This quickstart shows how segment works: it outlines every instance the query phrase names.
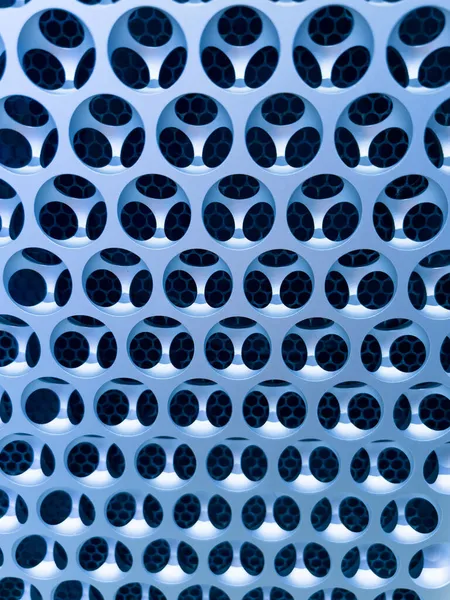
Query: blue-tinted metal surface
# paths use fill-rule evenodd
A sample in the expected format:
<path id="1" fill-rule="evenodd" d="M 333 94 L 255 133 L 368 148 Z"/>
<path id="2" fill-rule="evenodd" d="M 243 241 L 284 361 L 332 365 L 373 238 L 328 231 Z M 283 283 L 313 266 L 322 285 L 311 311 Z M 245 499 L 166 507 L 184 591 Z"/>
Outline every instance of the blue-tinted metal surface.
<path id="1" fill-rule="evenodd" d="M 0 598 L 36 600 L 445 600 L 449 595 L 450 391 L 450 257 L 448 211 L 450 155 L 450 8 L 444 0 L 348 0 L 340 6 L 319 0 L 249 0 L 243 5 L 224 0 L 21 0 L 0 0 L 0 315 Z"/>

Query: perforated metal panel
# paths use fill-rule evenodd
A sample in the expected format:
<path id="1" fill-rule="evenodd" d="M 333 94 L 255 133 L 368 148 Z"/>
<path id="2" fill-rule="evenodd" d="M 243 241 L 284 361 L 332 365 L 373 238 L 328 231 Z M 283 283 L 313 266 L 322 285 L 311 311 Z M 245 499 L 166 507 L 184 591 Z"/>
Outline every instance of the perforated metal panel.
<path id="1" fill-rule="evenodd" d="M 347 0 L 342 6 L 318 0 L 250 0 L 242 5 L 219 0 L 93 0 L 0 0 L 0 233 L 2 281 L 0 288 L 0 596 L 1 600 L 446 600 L 450 592 L 449 494 L 450 490 L 450 257 L 448 211 L 450 156 L 450 8 L 444 0 Z"/>

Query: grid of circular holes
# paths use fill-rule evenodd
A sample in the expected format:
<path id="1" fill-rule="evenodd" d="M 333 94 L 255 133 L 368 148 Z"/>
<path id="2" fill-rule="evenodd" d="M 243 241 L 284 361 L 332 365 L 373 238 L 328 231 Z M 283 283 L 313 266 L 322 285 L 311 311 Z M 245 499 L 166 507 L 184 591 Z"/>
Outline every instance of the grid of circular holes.
<path id="1" fill-rule="evenodd" d="M 109 553 L 108 543 L 104 538 L 98 537 L 92 537 L 85 541 L 80 548 L 78 555 L 78 560 L 81 568 L 86 571 L 91 572 L 96 570 L 102 566 L 105 562 Z"/>
<path id="2" fill-rule="evenodd" d="M 265 367 L 270 357 L 271 347 L 267 332 L 253 320 L 246 317 L 229 317 L 219 322 L 219 324 L 212 328 L 207 336 L 205 344 L 205 355 L 209 364 L 224 375 L 230 377 L 247 378 L 252 376 Z"/>
<path id="3" fill-rule="evenodd" d="M 35 457 L 33 447 L 28 442 L 21 440 L 13 440 L 4 445 L 0 453 L 0 467 L 4 474 L 12 476 L 20 475 L 26 472 L 32 465 Z"/>
<path id="4" fill-rule="evenodd" d="M 140 369 L 152 376 L 159 378 L 170 377 L 187 368 L 191 362 L 194 354 L 194 342 L 192 337 L 180 322 L 170 317 L 157 316 L 146 318 L 131 330 L 128 340 L 128 350 L 131 361 Z"/>
<path id="5" fill-rule="evenodd" d="M 121 477 L 125 469 L 125 458 L 121 449 L 115 444 L 105 445 L 99 449 L 94 442 L 87 439 L 74 444 L 70 449 L 67 455 L 66 462 L 69 472 L 76 478 L 86 478 L 98 471 L 99 476 L 95 481 L 96 484 L 101 485 L 106 481 L 105 473 L 113 480 Z"/>
<path id="6" fill-rule="evenodd" d="M 152 368 L 159 362 L 162 352 L 161 344 L 155 334 L 143 332 L 138 334 L 132 341 L 130 345 L 131 359 L 138 367 L 145 368 Z"/>
<path id="7" fill-rule="evenodd" d="M 436 528 L 438 524 L 438 513 L 432 504 L 427 499 L 416 497 L 406 502 L 406 506 L 402 503 L 402 525 L 408 524 L 415 532 L 425 535 L 432 533 Z M 387 533 L 392 533 L 399 523 L 399 511 L 396 501 L 391 501 L 385 508 L 381 514 L 380 523 L 383 530 Z"/>
<path id="8" fill-rule="evenodd" d="M 143 560 L 145 569 L 150 573 L 155 574 L 159 573 L 168 565 L 171 554 L 171 544 L 166 540 L 161 538 L 154 541 L 147 545 L 144 551 Z M 177 561 L 181 569 L 187 574 L 191 574 L 196 571 L 198 564 L 198 557 L 196 552 L 190 545 L 185 542 L 179 542 L 177 549 Z"/>
<path id="9" fill-rule="evenodd" d="M 295 190 L 289 201 L 287 209 L 287 223 L 290 231 L 297 240 L 309 246 L 316 248 L 332 248 L 348 239 L 355 233 L 360 221 L 361 203 L 359 196 L 355 189 L 350 183 L 339 176 L 331 174 L 320 174 L 307 179 Z"/>
<path id="10" fill-rule="evenodd" d="M 279 40 L 275 27 L 265 14 L 248 6 L 237 5 L 223 10 L 212 18 L 204 30 L 201 41 L 201 59 L 203 67 L 210 80 L 220 88 L 238 92 L 244 92 L 261 87 L 271 78 L 278 64 L 279 50 Z"/>
<path id="11" fill-rule="evenodd" d="M 121 225 L 127 235 L 140 244 L 153 248 L 166 248 L 183 238 L 189 228 L 191 219 L 191 210 L 188 198 L 178 184 L 166 176 L 155 174 L 147 174 L 139 177 L 128 184 L 122 192 L 119 199 L 118 212 Z"/>
<path id="12" fill-rule="evenodd" d="M 158 47 L 162 46 L 168 42 L 172 34 L 172 26 L 170 21 L 166 15 L 157 9 L 143 7 L 132 12 L 128 19 L 128 29 L 133 38 L 140 44 L 149 47 Z"/>
<path id="13" fill-rule="evenodd" d="M 379 93 L 371 93 L 359 97 L 347 106 L 339 118 L 335 132 L 335 144 L 338 155 L 347 167 L 353 168 L 365 173 L 375 173 L 393 166 L 403 158 L 408 150 L 412 133 L 412 123 L 406 108 L 395 98 Z"/>
<path id="14" fill-rule="evenodd" d="M 377 543 L 370 546 L 367 551 L 367 561 L 370 569 L 379 577 L 383 579 L 388 579 L 394 576 L 397 570 L 397 560 L 392 550 L 388 547 L 386 545 Z"/>
<path id="15" fill-rule="evenodd" d="M 307 409 L 306 402 L 302 394 L 293 386 L 282 380 L 268 380 L 259 384 L 250 390 L 244 398 L 242 409 L 244 419 L 247 425 L 262 435 L 269 437 L 277 437 L 291 434 L 302 425 L 306 417 Z M 273 417 L 269 419 L 271 415 L 276 415 L 277 425 L 273 421 Z"/>
<path id="16" fill-rule="evenodd" d="M 248 499 L 242 507 L 241 515 L 242 523 L 248 530 L 253 531 L 257 530 L 264 522 L 266 518 L 267 510 L 266 504 L 264 500 L 261 496 L 257 495 Z"/>
<path id="17" fill-rule="evenodd" d="M 382 241 L 387 242 L 398 248 L 415 248 L 423 245 L 434 239 L 440 232 L 445 222 L 447 214 L 447 200 L 442 190 L 434 181 L 421 175 L 412 174 L 400 177 L 390 182 L 381 193 L 374 205 L 373 214 L 373 222 L 375 230 Z"/>
<path id="18" fill-rule="evenodd" d="M 59 363 L 69 368 L 75 368 L 82 365 L 88 359 L 88 344 L 85 338 L 80 334 L 72 333 L 74 334 L 64 334 L 59 338 L 59 342 L 56 348 L 56 357 Z"/>
<path id="19" fill-rule="evenodd" d="M 244 475 L 252 482 L 257 482 L 263 479 L 267 473 L 268 465 L 268 461 L 266 455 L 262 449 L 255 445 L 248 445 L 241 454 L 241 468 Z"/>
<path id="20" fill-rule="evenodd" d="M 40 189 L 36 197 L 35 206 L 35 214 L 41 229 L 51 240 L 64 247 L 78 247 L 86 245 L 100 237 L 105 229 L 107 218 L 107 209 L 103 197 L 92 183 L 83 177 L 71 174 L 62 174 L 46 182 Z"/>
<path id="21" fill-rule="evenodd" d="M 111 314 L 129 314 L 145 306 L 149 300 L 153 289 L 153 281 L 152 276 L 146 264 L 133 252 L 119 248 L 107 248 L 92 256 L 86 265 L 83 272 L 83 280 L 85 292 L 92 303 L 100 309 Z"/>
<path id="22" fill-rule="evenodd" d="M 231 119 L 222 104 L 210 97 L 199 93 L 189 93 L 175 99 L 166 106 L 159 118 L 157 126 L 157 134 L 159 147 L 164 158 L 172 165 L 179 169 L 194 173 L 202 173 L 219 166 L 225 161 L 229 154 L 233 143 L 233 131 Z"/>
<path id="23" fill-rule="evenodd" d="M 145 479 L 155 479 L 161 475 L 166 469 L 168 465 L 167 451 L 158 443 L 150 443 L 141 448 L 138 453 L 136 459 L 136 467 L 139 474 Z M 178 478 L 183 481 L 191 479 L 195 473 L 197 466 L 197 461 L 194 453 L 190 447 L 186 444 L 179 444 L 170 457 L 170 465 Z"/>
<path id="24" fill-rule="evenodd" d="M 279 527 L 285 531 L 290 532 L 294 531 L 300 523 L 300 510 L 296 501 L 289 496 L 284 495 L 278 497 L 273 504 L 273 512 L 274 518 Z"/>
<path id="25" fill-rule="evenodd" d="M 408 319 L 400 318 L 394 318 L 382 322 L 375 326 L 365 337 L 361 346 L 361 359 L 364 366 L 369 372 L 377 374 L 381 379 L 392 380 L 399 380 L 408 378 L 417 371 L 421 369 L 426 361 L 428 353 L 428 339 L 423 329 Z M 381 359 L 383 351 L 389 356 L 389 362 L 382 365 Z"/>
<path id="26" fill-rule="evenodd" d="M 186 481 L 190 479 L 194 476 L 197 466 L 197 459 L 192 449 L 186 444 L 182 444 L 178 446 L 173 455 L 173 466 L 176 473 L 180 479 Z"/>
<path id="27" fill-rule="evenodd" d="M 68 456 L 67 465 L 70 472 L 77 477 L 85 477 L 93 473 L 99 464 L 99 453 L 95 445 L 90 443 L 81 443 L 72 448 Z"/>
<path id="28" fill-rule="evenodd" d="M 52 475 L 55 469 L 55 457 L 50 447 L 32 436 L 23 436 L 19 439 L 15 439 L 9 436 L 9 441 L 4 440 L 4 444 L 0 453 L 0 460 L 3 464 L 0 468 L 6 476 L 13 477 L 20 476 L 20 479 L 16 480 L 26 485 L 31 485 L 41 482 Z"/>
<path id="29" fill-rule="evenodd" d="M 25 322 L 18 318 L 11 315 L 4 314 L 0 316 L 0 369 L 2 374 L 13 374 L 18 375 L 26 372 L 30 369 L 36 366 L 39 360 L 41 349 L 39 339 L 36 334 Z M 19 352 L 20 347 L 25 347 L 25 358 Z"/>
<path id="30" fill-rule="evenodd" d="M 23 538 L 15 548 L 14 557 L 19 567 L 26 570 L 35 568 L 47 561 L 54 564 L 51 566 L 53 571 L 60 571 L 66 568 L 68 561 L 67 555 L 62 545 L 58 542 L 52 542 L 39 535 L 30 535 Z"/>
<path id="31" fill-rule="evenodd" d="M 410 477 L 412 466 L 410 460 L 404 451 L 391 445 L 391 447 L 387 447 L 380 451 L 376 459 L 376 465 L 379 475 L 388 482 L 396 485 L 404 483 Z M 363 447 L 354 456 L 351 463 L 351 473 L 354 480 L 358 483 L 364 482 L 367 478 L 371 466 L 369 454 Z"/>
<path id="32" fill-rule="evenodd" d="M 223 307 L 229 301 L 232 291 L 232 279 L 230 270 L 224 261 L 216 254 L 210 251 L 202 249 L 193 249 L 184 251 L 169 262 L 164 275 L 164 287 L 166 295 L 170 302 L 179 309 L 196 316 L 200 316 L 214 312 Z"/>
<path id="33" fill-rule="evenodd" d="M 28 419 L 40 429 L 50 432 L 65 432 L 79 425 L 84 418 L 85 410 L 84 401 L 79 391 L 61 379 L 50 377 L 44 377 L 28 385 L 25 389 L 22 398 L 23 410 Z"/>
<path id="34" fill-rule="evenodd" d="M 354 20 L 350 11 L 344 7 L 338 6 L 328 6 L 314 13 L 310 20 L 308 28 L 311 39 L 317 44 L 323 46 L 333 46 L 342 42 L 351 34 L 354 26 Z"/>
<path id="35" fill-rule="evenodd" d="M 191 425 L 198 418 L 199 408 L 198 401 L 194 393 L 189 390 L 183 390 L 176 393 L 172 399 L 170 405 L 170 414 L 172 419 L 178 426 L 183 427 Z"/>
<path id="36" fill-rule="evenodd" d="M 324 498 L 315 504 L 311 512 L 311 523 L 314 529 L 319 532 L 325 531 L 332 521 L 333 513 L 336 508 L 340 523 L 348 530 L 352 533 L 362 533 L 369 526 L 369 511 L 363 501 L 353 496 L 349 496 L 342 499 L 333 510 L 333 506 L 328 498 Z"/>
<path id="37" fill-rule="evenodd" d="M 394 367 L 395 367 L 401 371 L 407 373 L 415 371 L 421 367 L 426 357 L 424 344 L 415 337 L 410 335 L 405 335 L 395 340 L 390 350 L 390 357 Z"/>
<path id="38" fill-rule="evenodd" d="M 289 173 L 305 167 L 315 158 L 321 145 L 322 125 L 320 118 L 315 108 L 309 101 L 291 93 L 278 93 L 267 98 L 259 103 L 250 114 L 246 127 L 246 143 L 248 152 L 257 165 L 263 168 L 282 173 Z"/>
<path id="39" fill-rule="evenodd" d="M 450 427 L 450 399 L 442 394 L 428 394 L 421 402 L 419 408 L 419 416 L 421 420 L 426 426 L 435 431 L 444 431 Z"/>
<path id="40" fill-rule="evenodd" d="M 339 505 L 339 517 L 344 526 L 353 533 L 359 533 L 365 530 L 369 523 L 369 513 L 367 508 L 363 501 L 355 497 L 347 497 L 341 501 Z"/>
<path id="41" fill-rule="evenodd" d="M 379 422 L 381 415 L 381 408 L 379 403 L 371 394 L 360 393 L 354 396 L 353 396 L 348 405 L 348 413 L 350 421 L 359 429 L 366 430 L 373 429 Z"/>
<path id="42" fill-rule="evenodd" d="M 244 542 L 239 549 L 239 557 L 240 565 L 248 575 L 255 577 L 261 574 L 264 567 L 264 556 L 261 550 L 256 546 L 249 542 Z M 210 552 L 208 556 L 208 562 L 211 572 L 215 575 L 222 575 L 227 572 L 231 565 L 234 551 L 237 551 L 237 548 L 234 550 L 232 545 L 228 542 L 224 542 L 215 546 Z"/>
<path id="43" fill-rule="evenodd" d="M 395 26 L 389 37 L 386 57 L 390 73 L 399 85 L 412 91 L 428 91 L 437 89 L 447 84 L 450 80 L 450 72 L 447 66 L 450 55 L 450 47 L 448 43 L 448 11 L 432 6 L 421 6 L 405 14 Z"/>
<path id="44" fill-rule="evenodd" d="M 308 263 L 291 250 L 278 249 L 264 252 L 250 264 L 244 277 L 244 293 L 251 306 L 270 316 L 284 316 L 300 309 L 309 301 L 313 290 L 313 275 Z"/>
<path id="45" fill-rule="evenodd" d="M 161 446 L 155 443 L 151 443 L 143 447 L 139 452 L 136 459 L 136 467 L 139 474 L 145 479 L 154 479 L 162 473 L 166 466 L 166 454 Z"/>
<path id="46" fill-rule="evenodd" d="M 77 48 L 82 42 L 85 35 L 84 29 L 81 22 L 72 14 L 60 9 L 45 11 L 39 18 L 39 28 L 43 36 L 54 45 L 63 48 Z"/>
<path id="47" fill-rule="evenodd" d="M 433 239 L 442 228 L 446 218 L 446 210 L 443 210 L 438 202 L 429 202 L 433 205 L 430 210 L 426 207 L 422 207 L 419 209 L 412 207 L 407 217 L 405 216 L 404 230 L 408 232 L 407 237 L 411 236 L 411 241 L 413 239 L 419 243 L 429 241 L 424 239 L 426 237 Z M 264 206 L 263 210 L 259 207 L 251 212 L 248 221 L 250 224 L 247 229 L 252 232 L 254 240 L 250 240 L 250 236 L 245 243 L 249 245 L 242 247 L 249 247 L 256 243 L 267 236 L 273 224 L 275 212 L 272 208 L 270 203 L 266 201 L 267 202 L 261 202 Z M 232 232 L 231 237 L 224 241 L 217 239 L 219 242 L 230 245 L 235 242 L 235 232 L 239 227 L 239 223 L 243 221 L 237 217 L 238 213 L 235 202 L 234 206 L 232 201 L 237 200 L 245 202 L 248 198 L 231 198 L 222 194 L 223 198 L 222 204 L 228 209 L 233 221 L 231 226 L 230 223 L 229 214 L 223 211 L 227 218 L 222 219 L 222 209 L 218 210 L 216 206 L 212 212 L 211 210 L 211 224 L 212 222 L 212 218 L 220 217 L 222 220 L 215 221 L 216 226 L 219 222 L 219 226 L 213 231 L 220 231 L 220 235 L 224 236 L 223 232 L 225 229 L 225 234 L 228 235 Z M 56 242 L 58 236 L 62 237 L 66 235 L 66 231 L 61 224 L 61 218 L 63 223 L 67 212 L 69 225 L 67 230 L 70 236 L 66 239 L 71 239 L 76 237 L 75 228 L 80 226 L 79 213 L 71 209 L 69 210 L 64 209 L 62 217 L 60 218 L 59 213 L 60 207 L 50 207 L 53 209 L 43 213 L 50 222 L 49 212 L 52 219 L 51 224 L 47 226 L 52 230 L 52 234 L 48 236 L 51 237 Z M 435 400 L 424 402 L 419 411 L 422 418 L 427 421 L 429 428 L 435 427 L 439 428 L 444 428 L 447 418 L 446 413 L 445 402 L 442 400 L 438 400 L 436 407 Z M 342 217 L 347 215 L 346 209 L 342 211 L 340 207 L 339 209 L 333 209 L 327 217 L 327 231 L 337 239 L 333 240 L 330 240 L 338 243 L 345 240 L 340 238 L 341 232 L 345 232 L 346 235 L 350 228 L 350 235 L 357 227 L 351 227 L 347 228 L 347 221 Z M 129 215 L 138 215 L 133 217 L 133 234 L 138 237 L 142 235 L 142 239 L 133 238 L 137 240 L 135 241 L 146 242 L 154 238 L 156 235 L 155 227 L 151 223 L 151 217 L 148 217 L 149 220 L 140 228 L 140 215 L 141 208 L 139 207 L 135 212 L 133 207 Z M 365 406 L 353 406 L 349 404 L 348 413 L 349 417 L 353 424 L 357 427 L 356 422 L 360 425 L 371 425 L 375 426 L 380 412 L 376 404 L 369 407 L 374 409 L 374 418 L 367 416 Z M 122 402 L 118 402 L 117 405 L 118 410 L 117 415 L 113 410 L 111 413 L 111 406 L 106 407 L 106 414 L 101 413 L 106 422 L 111 415 L 111 420 L 108 426 L 117 427 L 116 423 L 121 419 L 125 411 L 123 409 Z M 293 458 L 291 463 L 286 462 L 279 465 L 286 469 L 286 477 L 289 478 L 294 476 L 292 475 L 298 467 L 299 462 L 301 462 L 301 455 L 298 453 L 299 460 L 296 454 L 293 450 L 291 454 Z M 313 594 L 314 600 L 326 600 L 329 595 L 332 599 L 332 593 L 339 597 L 339 594 L 343 594 L 343 592 L 329 589 L 331 590 L 323 590 L 324 599 L 320 598 L 316 599 Z M 142 596 L 148 593 L 154 594 L 157 598 L 161 598 L 153 588 L 151 592 L 148 585 L 144 584 L 141 588 L 139 592 Z M 211 596 L 209 600 L 212 600 L 212 598 L 216 592 L 212 592 L 209 587 L 206 586 L 200 590 L 200 595 Z M 433 471 L 433 461 L 436 462 L 432 456 L 427 462 L 427 475 L 428 479 L 432 478 L 429 471 Z M 227 510 L 222 507 L 220 509 L 220 503 L 216 502 L 219 507 L 218 511 L 223 519 L 223 523 L 227 522 Z M 275 595 L 278 599 L 280 592 L 267 589 L 268 590 L 261 591 L 261 594 L 266 596 Z M 91 594 L 91 590 L 88 586 L 88 584 L 84 584 L 80 592 L 76 591 L 79 595 L 84 594 L 84 595 Z M 353 222 L 355 221 L 355 211 L 351 208 L 349 214 L 352 217 L 347 220 Z M 54 414 L 54 409 L 53 404 L 49 402 L 48 416 Z M 445 357 L 448 348 L 448 344 L 443 348 L 442 355 L 442 360 L 445 361 Z M 297 421 L 295 423 L 297 426 L 298 422 L 305 417 L 300 409 L 300 417 L 296 417 Z M 183 230 L 184 225 L 178 226 L 178 221 L 174 227 L 178 230 L 186 231 L 186 228 Z M 258 191 L 250 199 L 251 203 L 259 193 L 261 189 L 260 185 Z M 313 225 L 316 225 L 315 215 L 313 211 L 309 211 L 313 218 Z M 33 412 L 34 418 L 39 417 L 37 409 L 35 407 Z M 158 215 L 156 211 L 150 210 L 152 211 L 156 223 Z M 342 228 L 338 224 L 340 219 L 345 222 Z M 27 588 L 25 593 L 30 593 L 29 583 L 26 583 Z M 281 421 L 280 415 L 281 411 L 276 410 L 277 415 L 280 421 Z M 445 416 L 438 416 L 442 408 Z M 348 204 L 356 206 L 356 202 L 349 201 Z M 183 220 L 185 216 L 184 209 L 177 214 L 183 214 Z M 72 213 L 74 213 L 78 222 L 74 225 L 75 222 Z M 336 196 L 338 196 L 345 190 L 345 182 L 344 187 Z M 424 197 L 423 192 L 419 195 L 422 196 L 421 204 L 423 204 Z M 244 213 L 245 217 L 251 206 L 246 209 Z M 232 454 L 235 454 L 232 444 L 230 444 L 230 448 L 232 448 Z M 297 227 L 296 231 L 301 232 L 301 227 Z M 386 592 L 387 595 L 393 595 L 393 592 Z M 288 466 L 292 468 L 291 472 L 288 472 Z M 96 600 L 98 600 L 93 591 L 92 594 Z M 421 224 L 421 220 L 427 222 L 423 225 Z M 270 460 L 271 457 L 269 451 L 267 455 Z M 132 593 L 125 590 L 123 594 Z M 249 177 L 248 176 L 245 185 L 248 184 Z M 89 0 L 90 3 L 94 3 L 95 0 Z M 140 192 L 143 197 L 146 198 L 148 197 Z M 66 196 L 70 199 L 76 196 Z M 145 214 L 147 219 L 148 214 L 148 210 Z M 17 340 L 18 345 L 20 346 L 20 340 Z M 358 222 L 360 212 L 359 210 L 358 218 L 356 219 Z M 286 453 L 284 458 L 287 458 L 288 453 Z M 139 500 L 137 494 L 135 500 Z M 47 408 L 42 412 L 46 413 Z M 365 431 L 369 431 L 372 429 L 362 430 Z M 15 328 L 18 324 L 13 324 Z M 124 422 L 122 419 L 119 424 Z M 319 198 L 315 198 L 315 200 L 320 200 Z M 143 206 L 144 206 L 144 203 L 139 203 Z M 205 217 L 205 226 L 207 221 Z M 321 592 L 317 592 L 315 595 L 319 594 Z M 356 212 L 358 214 L 358 209 L 357 207 Z M 397 600 L 394 595 L 393 599 Z M 196 127 L 204 127 L 200 125 Z M 436 195 L 434 195 L 434 199 L 436 199 Z M 152 200 L 152 198 L 148 198 L 148 200 Z M 212 231 L 214 227 L 211 225 Z M 129 237 L 133 237 L 131 233 Z M 230 419 L 228 415 L 226 419 Z M 191 589 L 190 593 L 194 593 Z M 268 117 L 273 119 L 273 116 Z M 237 184 L 236 188 L 240 187 Z M 263 493 L 262 488 L 260 493 Z M 338 404 L 341 403 L 339 399 Z M 349 235 L 345 238 L 348 239 Z M 212 507 L 210 512 L 213 511 Z M 325 197 L 323 200 L 327 200 Z M 121 597 L 120 600 L 124 600 Z M 383 598 L 382 600 L 388 600 Z M 124 210 L 124 215 L 126 214 Z"/>
<path id="48" fill-rule="evenodd" d="M 363 384 L 356 382 L 344 382 L 325 392 L 320 399 L 317 408 L 317 416 L 322 427 L 338 437 L 360 437 L 372 431 L 380 422 L 382 415 L 381 399 L 375 390 Z"/>
<path id="49" fill-rule="evenodd" d="M 177 82 L 184 70 L 187 58 L 186 40 L 182 30 L 173 17 L 157 8 L 146 6 L 142 6 L 127 12 L 118 19 L 111 31 L 108 44 L 108 52 L 111 65 L 115 74 L 122 83 L 134 90 L 147 91 L 160 91 L 169 88 Z"/>
<path id="50" fill-rule="evenodd" d="M 80 89 L 90 79 L 95 65 L 96 53 L 93 39 L 85 24 L 74 14 L 62 9 L 51 9 L 35 14 L 29 19 L 20 32 L 18 43 L 19 56 L 24 72 L 32 82 L 42 89 L 49 91 L 63 91 Z"/>
<path id="51" fill-rule="evenodd" d="M 110 498 L 106 506 L 106 517 L 111 525 L 120 528 L 127 526 L 136 516 L 137 508 L 137 502 L 135 497 L 129 492 L 118 492 Z M 143 500 L 141 505 L 142 515 L 147 525 L 152 528 L 160 527 L 163 519 L 163 509 L 158 499 L 148 493 Z"/>
<path id="52" fill-rule="evenodd" d="M 125 387 L 115 388 L 113 384 L 135 385 L 139 383 L 134 380 L 123 380 L 119 379 L 112 381 L 112 386 L 108 386 L 97 398 L 95 406 L 95 410 L 98 418 L 105 426 L 114 428 L 122 424 L 125 420 L 136 419 L 142 427 L 150 427 L 156 420 L 158 413 L 158 403 L 155 394 L 149 389 L 140 389 L 137 398 L 132 387 L 129 390 L 129 396 Z M 134 432 L 134 426 L 130 433 Z M 126 433 L 123 429 L 121 433 Z"/>
<path id="53" fill-rule="evenodd" d="M 411 465 L 408 458 L 404 452 L 396 448 L 389 448 L 382 451 L 378 457 L 377 465 L 380 473 L 388 482 L 396 484 L 404 482 L 409 477 L 411 470 Z"/>
<path id="54" fill-rule="evenodd" d="M 199 519 L 201 511 L 201 503 L 197 496 L 191 493 L 189 493 L 180 497 L 175 504 L 173 510 L 173 517 L 176 524 L 183 529 L 187 529 L 193 526 Z"/>
<path id="55" fill-rule="evenodd" d="M 203 203 L 202 214 L 204 226 L 212 238 L 226 247 L 235 248 L 248 248 L 260 242 L 268 236 L 273 226 L 275 218 L 275 204 L 271 193 L 264 184 L 252 176 L 241 174 L 234 174 L 223 178 L 210 188 Z"/>
<path id="56" fill-rule="evenodd" d="M 117 343 L 114 336 L 101 321 L 92 317 L 80 315 L 76 315 L 62 321 L 54 330 L 51 337 L 51 343 L 54 359 L 68 372 L 76 372 L 79 376 L 91 377 L 103 372 L 114 364 L 117 354 Z"/>
<path id="57" fill-rule="evenodd" d="M 344 367 L 348 359 L 349 353 L 349 344 L 347 336 L 342 328 L 329 319 L 314 317 L 300 322 L 290 329 L 284 338 L 282 344 L 282 358 L 285 364 L 290 370 L 307 379 L 320 379 L 327 378 Z M 307 364 L 307 355 L 313 355 L 314 359 Z"/>
<path id="58" fill-rule="evenodd" d="M 278 418 L 282 425 L 289 429 L 295 429 L 299 427 L 303 424 L 306 414 L 306 405 L 304 399 L 297 393 L 292 391 L 285 393 L 279 398 L 276 409 Z"/>
<path id="59" fill-rule="evenodd" d="M 408 285 L 408 296 L 414 308 L 421 311 L 426 315 L 432 318 L 446 318 L 450 307 L 449 288 L 450 278 L 449 274 L 450 260 L 450 252 L 447 250 L 440 250 L 424 257 L 413 270 L 409 278 Z"/>
<path id="60" fill-rule="evenodd" d="M 47 314 L 55 312 L 69 302 L 72 292 L 72 278 L 66 266 L 58 256 L 48 250 L 37 248 L 26 248 L 16 253 L 6 262 L 3 274 L 4 284 L 11 299 L 23 310 L 36 314 Z"/>
<path id="61" fill-rule="evenodd" d="M 405 509 L 405 516 L 408 523 L 414 530 L 422 534 L 428 534 L 433 532 L 437 528 L 439 519 L 436 508 L 427 499 L 417 497 L 407 501 Z"/>
<path id="62" fill-rule="evenodd" d="M 145 132 L 141 117 L 137 112 L 126 100 L 111 94 L 99 94 L 85 100 L 75 109 L 69 125 L 69 133 L 73 149 L 78 158 L 86 165 L 94 170 L 105 173 L 115 173 L 131 167 L 137 162 L 143 152 L 145 141 Z M 113 132 L 110 127 L 115 127 Z"/>
<path id="63" fill-rule="evenodd" d="M 136 501 L 133 495 L 127 492 L 119 492 L 112 497 L 108 502 L 106 509 L 106 516 L 110 524 L 116 527 L 122 527 L 129 523 L 135 515 L 136 509 Z"/>
<path id="64" fill-rule="evenodd" d="M 330 304 L 336 309 L 341 310 L 344 314 L 354 317 L 365 317 L 379 312 L 391 302 L 394 296 L 396 284 L 396 273 L 392 264 L 388 259 L 375 250 L 361 249 L 352 251 L 340 257 L 331 267 L 325 279 L 325 293 Z"/>
<path id="65" fill-rule="evenodd" d="M 224 444 L 219 444 L 212 448 L 208 454 L 206 464 L 208 473 L 215 481 L 223 481 L 231 474 L 234 462 L 233 454 L 229 447 Z"/>
<path id="66" fill-rule="evenodd" d="M 350 88 L 361 80 L 369 68 L 373 46 L 373 39 L 369 26 L 359 13 L 341 5 L 330 5 L 316 11 L 301 24 L 294 39 L 293 58 L 295 69 L 302 80 L 310 87 L 326 91 L 336 91 Z"/>
<path id="67" fill-rule="evenodd" d="M 60 525 L 74 517 L 74 502 L 69 492 L 64 490 L 59 489 L 50 492 L 41 500 L 39 508 L 39 515 L 45 524 L 52 526 L 56 526 Z M 90 499 L 83 493 L 78 500 L 78 516 L 84 526 L 90 526 L 94 522 L 96 514 L 94 505 Z"/>
<path id="68" fill-rule="evenodd" d="M 322 545 L 312 542 L 305 545 L 302 551 L 292 544 L 284 547 L 276 554 L 274 562 L 275 570 L 277 574 L 283 577 L 290 575 L 296 565 L 298 558 L 298 553 L 302 552 L 304 568 L 315 578 L 323 578 L 328 574 L 331 567 L 331 562 L 329 554 Z"/>
<path id="69" fill-rule="evenodd" d="M 226 10 L 218 22 L 218 30 L 219 34 L 224 41 L 231 45 L 240 47 L 249 45 L 255 42 L 260 36 L 262 32 L 263 24 L 261 19 L 257 12 L 248 7 L 238 6 Z"/>
<path id="70" fill-rule="evenodd" d="M 2 148 L 2 153 L 0 157 L 0 163 L 7 169 L 17 173 L 32 173 L 48 166 L 54 159 L 58 146 L 58 134 L 54 120 L 46 108 L 39 102 L 27 96 L 19 95 L 12 95 L 2 99 L 0 103 L 0 141 Z M 29 140 L 25 134 L 31 135 Z"/>
<path id="71" fill-rule="evenodd" d="M 341 569 L 345 577 L 350 578 L 354 577 L 360 569 L 361 561 L 361 554 L 365 554 L 365 558 L 369 568 L 378 578 L 385 579 L 389 579 L 395 575 L 398 566 L 396 557 L 392 550 L 384 544 L 376 543 L 368 547 L 367 550 L 354 547 L 346 553 L 341 563 Z"/>
<path id="72" fill-rule="evenodd" d="M 326 429 L 330 430 L 337 426 L 340 419 L 340 405 L 338 400 L 332 392 L 326 392 L 320 400 L 317 411 L 320 424 Z"/>
<path id="73" fill-rule="evenodd" d="M 333 450 L 325 446 L 319 446 L 313 449 L 309 457 L 309 468 L 313 476 L 321 483 L 329 483 L 335 480 L 339 472 L 339 461 L 337 456 Z"/>
<path id="74" fill-rule="evenodd" d="M 228 424 L 232 414 L 232 402 L 230 397 L 225 391 L 212 381 L 207 379 L 192 379 L 177 387 L 169 400 L 169 414 L 174 424 L 195 435 L 210 435 Z"/>
<path id="75" fill-rule="evenodd" d="M 416 437 L 429 436 L 430 431 L 438 435 L 446 431 L 450 426 L 450 403 L 448 389 L 436 383 L 429 382 L 422 384 L 418 384 L 410 388 L 405 394 L 401 394 L 394 407 L 393 416 L 395 425 L 402 431 L 409 430 L 412 437 Z M 418 421 L 425 426 L 427 430 L 418 427 Z"/>

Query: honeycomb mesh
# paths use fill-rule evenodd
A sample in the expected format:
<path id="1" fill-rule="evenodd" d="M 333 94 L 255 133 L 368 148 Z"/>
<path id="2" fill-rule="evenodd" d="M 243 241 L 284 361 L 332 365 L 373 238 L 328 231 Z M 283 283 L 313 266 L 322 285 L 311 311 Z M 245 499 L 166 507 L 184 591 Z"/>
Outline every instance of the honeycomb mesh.
<path id="1" fill-rule="evenodd" d="M 0 266 L 0 600 L 448 600 L 450 589 L 450 256 L 448 214 L 450 163 L 450 7 L 445 0 L 348 0 L 344 3 L 303 0 L 0 0 Z"/>

